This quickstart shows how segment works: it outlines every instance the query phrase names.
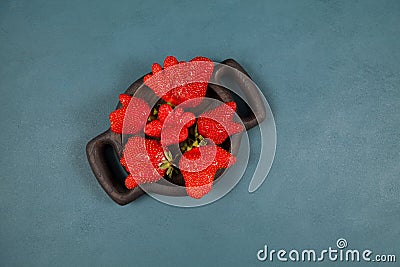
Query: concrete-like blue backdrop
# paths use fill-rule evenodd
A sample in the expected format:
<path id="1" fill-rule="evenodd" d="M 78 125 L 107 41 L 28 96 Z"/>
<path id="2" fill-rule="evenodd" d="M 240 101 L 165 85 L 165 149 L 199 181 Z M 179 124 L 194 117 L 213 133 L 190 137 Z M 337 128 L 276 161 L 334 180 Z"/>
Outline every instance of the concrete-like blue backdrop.
<path id="1" fill-rule="evenodd" d="M 0 84 L 1 88 L 0 203 L 0 266 L 259 266 L 271 264 L 258 262 L 255 253 L 266 244 L 275 249 L 323 249 L 334 245 L 339 237 L 347 238 L 349 248 L 370 249 L 376 253 L 399 254 L 400 234 L 400 1 L 216 1 L 84 1 L 80 0 L 58 1 L 2 0 L 0 4 Z M 113 203 L 100 188 L 87 163 L 85 152 L 86 142 L 109 127 L 107 116 L 117 103 L 117 97 L 129 84 L 148 71 L 153 62 L 161 62 L 166 55 L 175 55 L 184 61 L 200 54 L 217 61 L 232 57 L 246 68 L 263 91 L 275 115 L 278 140 L 276 158 L 268 178 L 259 190 L 250 195 L 247 191 L 254 163 L 235 189 L 221 200 L 201 208 L 185 209 L 168 206 L 145 196 L 130 205 L 121 207 Z M 249 134 L 254 149 L 261 140 L 254 131 Z"/>

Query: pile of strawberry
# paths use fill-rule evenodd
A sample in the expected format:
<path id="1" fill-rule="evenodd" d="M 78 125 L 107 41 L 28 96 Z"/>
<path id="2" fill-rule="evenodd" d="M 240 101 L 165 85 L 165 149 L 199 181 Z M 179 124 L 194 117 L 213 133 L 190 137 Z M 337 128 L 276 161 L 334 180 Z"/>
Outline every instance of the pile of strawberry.
<path id="1" fill-rule="evenodd" d="M 227 168 L 235 164 L 236 158 L 220 146 L 230 136 L 243 130 L 242 124 L 236 122 L 232 119 L 237 107 L 235 102 L 224 103 L 199 115 L 197 118 L 189 109 L 199 105 L 206 94 L 208 83 L 214 68 L 213 62 L 207 58 L 197 57 L 188 62 L 179 62 L 174 56 L 168 56 L 164 61 L 164 66 L 154 63 L 152 67 L 152 73 L 144 76 L 144 83 L 161 99 L 152 109 L 145 100 L 125 94 L 119 96 L 121 107 L 111 113 L 109 117 L 112 131 L 119 134 L 129 134 L 130 136 L 124 147 L 123 154 L 120 161 L 128 173 L 124 183 L 128 189 L 132 189 L 141 184 L 156 182 L 163 178 L 170 179 L 174 174 L 181 173 L 184 179 L 187 194 L 194 198 L 200 198 L 211 190 L 215 175 L 218 170 Z M 180 156 L 175 154 L 173 147 L 178 147 Z"/>

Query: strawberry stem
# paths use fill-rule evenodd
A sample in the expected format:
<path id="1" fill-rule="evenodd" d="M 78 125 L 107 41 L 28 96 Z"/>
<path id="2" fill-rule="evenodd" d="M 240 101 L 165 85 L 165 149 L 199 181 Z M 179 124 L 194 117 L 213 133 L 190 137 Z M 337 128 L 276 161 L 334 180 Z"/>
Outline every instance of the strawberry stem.
<path id="1" fill-rule="evenodd" d="M 172 178 L 172 175 L 175 169 L 172 162 L 173 162 L 174 158 L 171 152 L 172 151 L 166 150 L 164 151 L 164 155 L 166 159 L 162 161 L 159 167 L 162 170 L 166 170 L 166 173 L 169 178 Z"/>
<path id="2" fill-rule="evenodd" d="M 181 143 L 180 148 L 183 153 L 189 151 L 193 148 L 196 147 L 203 146 L 207 145 L 207 142 L 205 138 L 197 132 L 197 124 L 195 127 L 191 127 L 189 130 L 191 134 L 191 137 L 188 137 L 185 141 Z"/>
<path id="3" fill-rule="evenodd" d="M 167 102 L 165 103 L 173 108 L 175 108 L 175 105 L 170 102 Z"/>

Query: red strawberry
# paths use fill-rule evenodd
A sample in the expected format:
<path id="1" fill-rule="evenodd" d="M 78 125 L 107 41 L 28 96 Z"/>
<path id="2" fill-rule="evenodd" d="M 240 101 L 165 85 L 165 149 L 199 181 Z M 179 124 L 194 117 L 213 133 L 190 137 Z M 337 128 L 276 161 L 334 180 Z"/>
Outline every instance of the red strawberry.
<path id="1" fill-rule="evenodd" d="M 131 100 L 132 98 L 132 96 L 125 94 L 121 94 L 120 93 L 119 98 L 120 101 L 123 106 L 127 106 Z"/>
<path id="2" fill-rule="evenodd" d="M 233 121 L 233 116 L 235 112 L 236 108 L 236 102 L 229 102 L 224 104 L 223 104 L 212 110 L 206 112 L 200 115 L 197 122 L 199 134 L 204 137 L 212 139 L 216 144 L 220 144 L 224 142 L 228 136 L 241 132 L 243 128 L 242 124 L 237 123 Z"/>
<path id="3" fill-rule="evenodd" d="M 190 112 L 184 112 L 184 110 L 180 108 L 176 108 L 166 119 L 164 122 L 164 127 L 161 133 L 161 142 L 163 146 L 166 146 L 182 142 L 188 138 L 188 128 L 194 124 L 196 120 L 196 118 L 194 114 Z"/>
<path id="4" fill-rule="evenodd" d="M 175 108 L 170 116 L 171 117 L 165 118 L 167 119 L 166 123 L 171 124 L 173 124 L 181 126 L 185 126 L 186 128 L 191 126 L 195 123 L 196 119 L 196 118 L 193 113 L 189 112 L 185 112 L 182 108 Z"/>
<path id="5" fill-rule="evenodd" d="M 177 59 L 173 56 L 167 56 L 164 61 L 164 68 L 167 68 L 175 65 L 179 63 Z"/>
<path id="6" fill-rule="evenodd" d="M 176 108 L 174 111 L 168 104 L 164 104 L 159 107 L 158 113 L 158 119 L 150 122 L 146 125 L 145 130 L 145 134 L 153 137 L 161 138 L 161 142 L 163 146 L 166 146 L 177 143 L 182 142 L 187 139 L 188 135 L 188 128 L 194 124 L 196 119 L 193 113 L 187 112 L 180 108 Z"/>
<path id="7" fill-rule="evenodd" d="M 159 108 L 158 113 L 158 119 L 162 122 L 164 122 L 167 117 L 173 110 L 173 109 L 170 105 L 166 104 L 162 104 Z"/>
<path id="8" fill-rule="evenodd" d="M 139 185 L 138 184 L 134 178 L 133 178 L 132 174 L 130 174 L 126 177 L 125 181 L 125 185 L 127 189 L 132 189 Z"/>
<path id="9" fill-rule="evenodd" d="M 122 105 L 122 107 L 110 113 L 109 119 L 112 131 L 119 134 L 134 134 L 142 130 L 146 123 L 148 116 L 150 112 L 150 108 L 144 100 L 124 94 L 120 94 L 119 99 Z"/>
<path id="10" fill-rule="evenodd" d="M 125 158 L 123 156 L 120 158 L 120 163 L 128 172 L 128 168 Z"/>
<path id="11" fill-rule="evenodd" d="M 156 63 L 155 62 L 152 66 L 152 72 L 154 73 L 158 73 L 156 72 L 162 71 L 162 66 L 160 64 Z"/>
<path id="12" fill-rule="evenodd" d="M 164 61 L 164 71 L 160 70 L 161 66 L 156 63 L 153 64 L 152 69 L 152 74 L 149 74 L 144 77 L 144 83 L 148 86 L 160 97 L 165 101 L 171 103 L 176 106 L 186 101 L 196 98 L 201 98 L 194 101 L 190 101 L 185 105 L 192 107 L 200 104 L 201 100 L 205 95 L 207 90 L 208 82 L 210 79 L 214 68 L 214 64 L 210 59 L 203 57 L 198 57 L 194 58 L 189 62 L 179 62 L 174 56 L 168 56 Z"/>
<path id="13" fill-rule="evenodd" d="M 146 135 L 154 137 L 161 137 L 161 133 L 163 125 L 163 124 L 159 119 L 152 121 L 146 124 L 148 125 L 145 126 L 145 130 L 144 130 Z"/>
<path id="14" fill-rule="evenodd" d="M 147 139 L 137 136 L 129 138 L 124 148 L 123 155 L 120 161 L 121 163 L 130 173 L 126 179 L 125 184 L 129 190 L 139 184 L 156 182 L 164 176 L 169 166 L 163 150 L 159 141 L 155 140 Z"/>
<path id="15" fill-rule="evenodd" d="M 185 127 L 181 128 L 181 129 L 178 133 L 179 128 L 177 128 L 168 126 L 164 128 L 162 129 L 164 129 L 161 134 L 161 142 L 163 146 L 168 146 L 174 144 L 176 144 L 182 142 L 186 140 L 188 136 L 188 129 Z"/>
<path id="16" fill-rule="evenodd" d="M 207 194 L 211 190 L 215 175 L 218 169 L 231 167 L 237 159 L 227 151 L 215 145 L 207 145 L 209 146 L 195 147 L 189 151 L 184 153 L 179 163 L 179 167 L 185 181 L 186 190 L 189 196 L 193 198 L 200 198 Z M 207 164 L 203 163 L 207 162 Z"/>

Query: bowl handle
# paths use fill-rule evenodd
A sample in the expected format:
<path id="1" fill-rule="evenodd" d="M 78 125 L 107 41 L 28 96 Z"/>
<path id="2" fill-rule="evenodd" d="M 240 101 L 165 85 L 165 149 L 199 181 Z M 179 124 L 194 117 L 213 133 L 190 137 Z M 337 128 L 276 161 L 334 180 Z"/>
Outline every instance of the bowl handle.
<path id="1" fill-rule="evenodd" d="M 256 86 L 247 72 L 243 68 L 239 63 L 232 59 L 227 59 L 220 63 L 229 66 L 241 72 L 240 73 L 231 71 L 231 69 L 220 66 L 220 68 L 216 70 L 215 75 L 216 82 L 220 82 L 220 76 L 224 74 L 224 72 L 228 72 L 232 75 L 234 80 L 240 88 L 246 97 L 248 102 L 247 104 L 252 107 L 252 111 L 250 115 L 244 117 L 240 116 L 247 131 L 265 120 L 266 116 L 266 110 L 258 88 Z"/>
<path id="2" fill-rule="evenodd" d="M 128 190 L 114 177 L 115 175 L 107 162 L 105 151 L 105 146 L 111 145 L 119 158 L 122 153 L 122 144 L 118 141 L 121 139 L 121 135 L 113 133 L 110 129 L 96 137 L 89 142 L 86 147 L 86 152 L 90 166 L 96 178 L 106 193 L 117 203 L 121 205 L 124 205 L 132 201 L 144 193 L 140 188 L 136 188 L 133 190 Z"/>

